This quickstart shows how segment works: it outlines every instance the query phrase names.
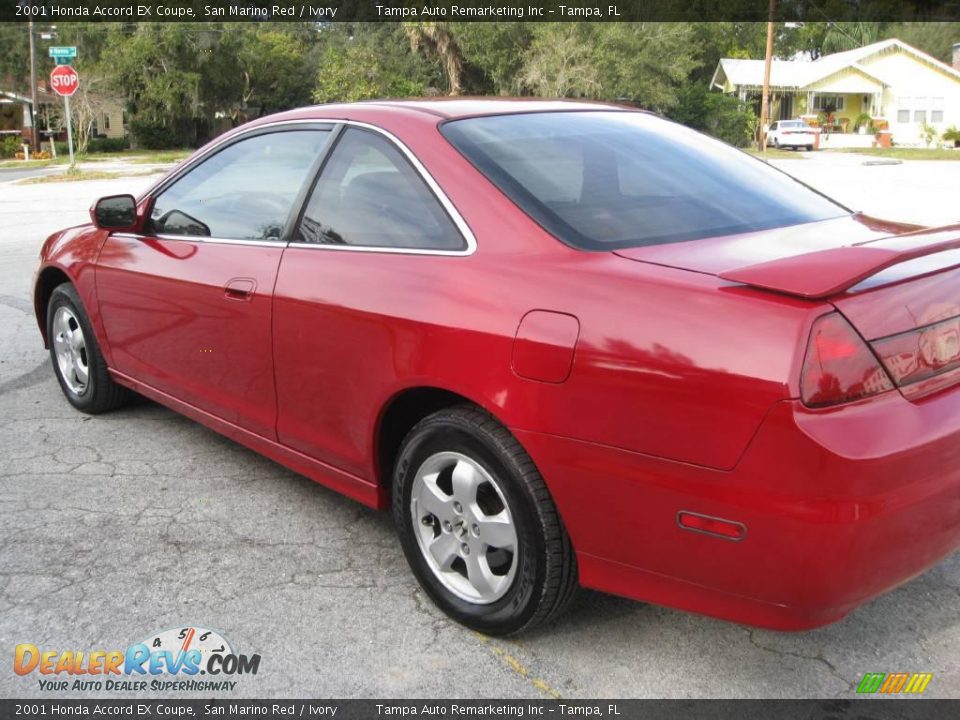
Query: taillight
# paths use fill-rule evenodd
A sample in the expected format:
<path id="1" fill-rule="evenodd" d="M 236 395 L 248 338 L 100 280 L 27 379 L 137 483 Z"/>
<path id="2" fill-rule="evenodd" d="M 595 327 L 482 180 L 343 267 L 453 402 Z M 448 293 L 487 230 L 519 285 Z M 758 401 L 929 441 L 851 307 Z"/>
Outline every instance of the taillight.
<path id="1" fill-rule="evenodd" d="M 845 319 L 839 313 L 831 313 L 820 318 L 815 322 L 811 331 L 801 374 L 801 399 L 807 406 L 819 407 L 852 401 L 894 389 L 893 383 L 868 346 Z"/>
<path id="2" fill-rule="evenodd" d="M 898 386 L 918 382 L 953 370 L 960 367 L 960 318 L 954 317 L 921 328 L 873 342 L 874 347 Z"/>

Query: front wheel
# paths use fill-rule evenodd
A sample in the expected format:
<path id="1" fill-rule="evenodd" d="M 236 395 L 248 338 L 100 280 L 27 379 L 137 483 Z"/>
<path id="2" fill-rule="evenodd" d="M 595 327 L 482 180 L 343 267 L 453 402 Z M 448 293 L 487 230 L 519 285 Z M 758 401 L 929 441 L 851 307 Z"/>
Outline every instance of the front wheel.
<path id="1" fill-rule="evenodd" d="M 110 376 L 86 312 L 74 287 L 67 282 L 54 289 L 48 302 L 47 315 L 47 335 L 52 365 L 65 397 L 77 409 L 90 414 L 102 413 L 124 404 L 129 396 L 129 391 L 116 384 Z"/>
<path id="2" fill-rule="evenodd" d="M 438 606 L 454 620 L 491 636 L 521 632 L 557 615 L 567 606 L 577 586 L 576 566 L 571 544 L 540 474 L 515 438 L 488 414 L 473 406 L 465 405 L 434 413 L 419 423 L 405 438 L 394 472 L 394 517 L 407 560 L 422 587 Z"/>

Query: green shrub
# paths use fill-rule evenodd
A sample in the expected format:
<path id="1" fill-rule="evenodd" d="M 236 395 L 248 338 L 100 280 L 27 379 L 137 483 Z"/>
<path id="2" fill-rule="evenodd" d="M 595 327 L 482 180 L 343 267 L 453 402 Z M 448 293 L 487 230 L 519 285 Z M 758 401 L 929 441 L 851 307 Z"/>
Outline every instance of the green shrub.
<path id="1" fill-rule="evenodd" d="M 87 153 L 120 152 L 129 149 L 130 145 L 129 139 L 125 137 L 119 138 L 91 138 L 88 145 Z"/>
<path id="2" fill-rule="evenodd" d="M 668 115 L 672 119 L 696 130 L 704 132 L 732 145 L 739 147 L 746 147 L 752 142 L 757 119 L 751 107 L 734 97 L 711 91 L 700 85 L 693 85 L 680 90 L 678 103 Z"/>
<path id="3" fill-rule="evenodd" d="M 862 127 L 866 127 L 868 132 L 873 132 L 874 128 L 873 118 L 867 113 L 861 112 L 855 119 L 853 125 L 854 131 L 858 131 Z"/>
<path id="4" fill-rule="evenodd" d="M 165 149 L 180 147 L 183 143 L 178 141 L 175 134 L 161 122 L 145 120 L 133 120 L 130 125 L 131 131 L 139 147 L 150 150 Z"/>
<path id="5" fill-rule="evenodd" d="M 0 139 L 0 157 L 4 157 L 7 158 L 15 156 L 16 153 L 20 151 L 23 141 L 20 136 L 5 136 Z"/>

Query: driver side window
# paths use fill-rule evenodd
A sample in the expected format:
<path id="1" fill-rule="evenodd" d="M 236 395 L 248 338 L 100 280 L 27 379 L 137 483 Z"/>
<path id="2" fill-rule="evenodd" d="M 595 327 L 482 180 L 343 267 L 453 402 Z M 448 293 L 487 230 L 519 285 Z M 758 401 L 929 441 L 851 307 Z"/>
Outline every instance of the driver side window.
<path id="1" fill-rule="evenodd" d="M 279 240 L 292 207 L 313 163 L 330 137 L 329 131 L 313 129 L 276 132 L 254 136 L 235 143 L 216 153 L 182 176 L 156 197 L 147 230 L 153 234 L 245 240 Z"/>

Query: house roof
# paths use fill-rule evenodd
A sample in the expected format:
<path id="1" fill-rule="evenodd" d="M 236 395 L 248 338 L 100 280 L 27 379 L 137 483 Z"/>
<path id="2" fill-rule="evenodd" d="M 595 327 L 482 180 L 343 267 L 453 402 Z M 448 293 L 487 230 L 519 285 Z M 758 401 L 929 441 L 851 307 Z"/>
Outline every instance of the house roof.
<path id="1" fill-rule="evenodd" d="M 6 90 L 0 86 L 0 101 L 12 102 L 20 104 L 31 104 L 31 99 L 28 95 L 24 95 L 12 90 Z M 57 99 L 55 95 L 39 87 L 37 91 L 38 104 L 48 104 L 53 102 Z"/>
<path id="2" fill-rule="evenodd" d="M 861 63 L 868 58 L 884 52 L 902 51 L 960 81 L 960 72 L 922 51 L 894 38 L 885 40 L 852 50 L 840 52 L 824 56 L 815 61 L 801 60 L 772 60 L 770 83 L 773 88 L 801 89 L 848 68 L 852 68 L 883 85 L 888 85 L 881 76 L 864 68 Z M 763 84 L 764 60 L 722 58 L 719 63 L 711 81 L 711 87 L 721 86 L 721 73 L 733 86 L 759 87 Z"/>

